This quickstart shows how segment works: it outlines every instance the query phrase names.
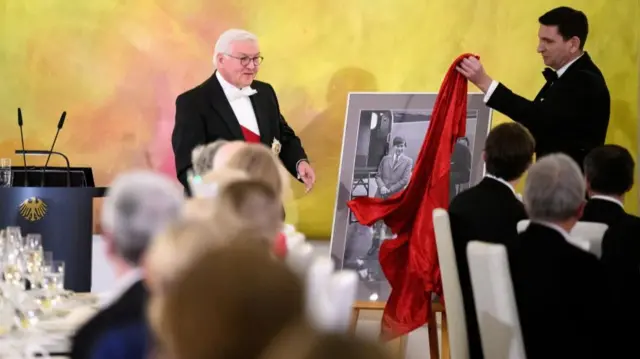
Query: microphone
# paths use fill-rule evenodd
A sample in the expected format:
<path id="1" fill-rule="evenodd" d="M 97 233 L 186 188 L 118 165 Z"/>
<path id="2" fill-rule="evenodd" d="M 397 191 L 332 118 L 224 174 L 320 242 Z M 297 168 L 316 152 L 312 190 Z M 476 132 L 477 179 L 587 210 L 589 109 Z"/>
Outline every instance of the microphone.
<path id="1" fill-rule="evenodd" d="M 63 111 L 63 112 L 57 126 L 57 130 L 50 149 L 48 153 L 47 159 L 44 166 L 42 170 L 41 183 L 41 187 L 44 187 L 45 181 L 45 172 L 49 162 L 51 156 L 60 131 L 63 127 L 66 116 L 66 111 Z"/>
<path id="2" fill-rule="evenodd" d="M 20 130 L 21 142 L 22 150 L 25 151 L 24 139 L 23 130 L 23 120 L 22 115 L 21 108 L 18 108 L 18 125 Z M 24 169 L 23 167 L 24 177 L 24 187 L 28 187 L 28 179 L 27 168 L 26 155 L 23 151 L 23 163 Z"/>

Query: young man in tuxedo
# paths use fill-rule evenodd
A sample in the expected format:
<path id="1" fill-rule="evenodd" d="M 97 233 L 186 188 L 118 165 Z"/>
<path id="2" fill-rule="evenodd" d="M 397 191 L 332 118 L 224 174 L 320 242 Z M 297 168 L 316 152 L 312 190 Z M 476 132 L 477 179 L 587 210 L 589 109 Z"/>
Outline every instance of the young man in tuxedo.
<path id="1" fill-rule="evenodd" d="M 305 184 L 307 191 L 311 189 L 315 181 L 315 175 L 300 140 L 281 114 L 276 93 L 270 84 L 255 79 L 263 59 L 256 36 L 244 30 L 232 29 L 223 33 L 217 41 L 213 60 L 216 70 L 213 75 L 202 84 L 178 96 L 176 103 L 176 117 L 172 137 L 172 142 L 178 179 L 188 191 L 187 173 L 191 166 L 191 153 L 196 146 L 205 144 L 221 139 L 261 143 L 272 148 L 290 173 Z"/>
<path id="2" fill-rule="evenodd" d="M 637 305 L 640 300 L 640 242 L 637 237 L 640 232 L 640 218 L 625 211 L 623 203 L 623 196 L 630 191 L 634 183 L 635 163 L 628 150 L 618 145 L 608 144 L 592 150 L 585 159 L 584 166 L 588 194 L 590 198 L 586 205 L 581 221 L 597 222 L 607 224 L 608 228 L 603 238 L 601 261 L 606 268 L 613 297 L 618 302 L 611 308 L 619 311 L 621 317 L 628 318 L 636 323 L 640 322 L 640 310 Z M 630 330 L 625 328 L 621 335 L 630 335 Z"/>
<path id="3" fill-rule="evenodd" d="M 483 356 L 466 253 L 467 244 L 472 240 L 479 240 L 495 243 L 506 243 L 517 236 L 517 223 L 527 217 L 523 204 L 517 196 L 514 188 L 533 161 L 535 142 L 527 129 L 516 123 L 505 123 L 494 128 L 489 134 L 485 143 L 484 157 L 487 175 L 480 183 L 457 195 L 450 204 L 449 211 L 451 228 L 463 299 L 469 344 L 470 358 L 477 359 Z"/>
<path id="4" fill-rule="evenodd" d="M 536 154 L 538 159 L 550 153 L 559 152 L 567 154 L 579 164 L 583 164 L 583 159 L 590 150 L 604 143 L 610 117 L 610 97 L 606 82 L 600 70 L 584 50 L 588 32 L 588 20 L 583 12 L 567 7 L 559 7 L 546 13 L 539 18 L 540 27 L 538 32 L 539 42 L 537 50 L 542 56 L 546 68 L 543 73 L 547 82 L 532 101 L 514 93 L 504 85 L 492 79 L 485 71 L 480 61 L 472 57 L 463 60 L 457 70 L 485 93 L 485 101 L 488 106 L 504 114 L 527 127 L 536 139 Z"/>
<path id="5" fill-rule="evenodd" d="M 596 148 L 587 155 L 584 161 L 583 168 L 587 183 L 587 191 L 589 198 L 582 217 L 581 221 L 597 222 L 606 224 L 610 227 L 616 222 L 628 216 L 635 217 L 626 213 L 624 209 L 623 200 L 624 195 L 632 189 L 634 182 L 635 163 L 629 151 L 623 147 L 612 144 L 608 144 Z"/>
<path id="6" fill-rule="evenodd" d="M 601 358 L 609 356 L 612 344 L 606 339 L 611 327 L 606 313 L 596 308 L 609 308 L 609 293 L 606 289 L 606 281 L 603 267 L 595 256 L 570 243 L 570 232 L 581 217 L 584 206 L 585 181 L 580 168 L 571 158 L 564 154 L 552 154 L 540 159 L 529 169 L 524 190 L 524 204 L 531 221 L 527 229 L 507 246 L 514 291 L 526 354 L 526 358 Z"/>

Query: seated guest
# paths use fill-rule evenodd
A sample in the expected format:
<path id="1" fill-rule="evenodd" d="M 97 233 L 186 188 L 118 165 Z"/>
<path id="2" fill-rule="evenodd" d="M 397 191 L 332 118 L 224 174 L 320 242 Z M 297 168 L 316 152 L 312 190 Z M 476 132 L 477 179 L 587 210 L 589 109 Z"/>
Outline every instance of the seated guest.
<path id="1" fill-rule="evenodd" d="M 635 163 L 629 152 L 623 147 L 616 145 L 604 145 L 591 151 L 585 159 L 584 167 L 587 184 L 587 190 L 590 197 L 581 220 L 604 223 L 609 226 L 603 238 L 601 261 L 607 271 L 610 286 L 613 291 L 610 295 L 616 302 L 612 308 L 620 312 L 620 317 L 635 323 L 625 326 L 624 333 L 618 336 L 631 334 L 631 327 L 636 328 L 640 320 L 640 309 L 638 305 L 640 301 L 640 241 L 638 237 L 640 230 L 640 218 L 625 212 L 622 201 L 625 194 L 630 191 L 634 183 Z"/>
<path id="2" fill-rule="evenodd" d="M 226 168 L 241 170 L 247 173 L 250 178 L 263 180 L 271 185 L 278 194 L 284 204 L 289 199 L 293 198 L 293 194 L 290 185 L 289 174 L 282 164 L 280 160 L 271 150 L 260 144 L 244 144 L 244 142 L 242 147 L 237 149 L 235 153 L 229 158 Z M 282 219 L 285 219 L 284 206 L 281 211 Z"/>
<path id="3" fill-rule="evenodd" d="M 609 226 L 627 216 L 622 202 L 625 194 L 630 191 L 634 183 L 634 161 L 630 153 L 623 147 L 617 145 L 607 144 L 596 148 L 589 152 L 584 161 L 584 169 L 587 185 L 587 191 L 589 198 L 581 220 L 586 221 L 603 223 Z"/>
<path id="4" fill-rule="evenodd" d="M 147 296 L 147 291 L 142 281 L 141 260 L 153 236 L 178 217 L 184 198 L 182 188 L 168 178 L 151 172 L 142 171 L 127 173 L 119 176 L 110 187 L 103 205 L 101 224 L 106 251 L 118 279 L 115 290 L 99 312 L 78 330 L 72 339 L 71 358 L 75 359 L 99 357 L 112 352 L 114 341 L 108 338 L 114 335 L 128 340 L 115 341 L 123 358 L 142 357 L 146 339 L 145 311 Z"/>
<path id="5" fill-rule="evenodd" d="M 156 297 L 152 296 L 152 309 L 150 320 L 154 333 L 158 339 L 158 350 L 162 357 L 181 359 L 233 358 L 252 359 L 258 358 L 274 339 L 286 328 L 295 323 L 305 321 L 304 286 L 300 279 L 281 261 L 277 261 L 248 238 L 242 243 L 239 236 L 227 246 L 207 250 L 187 264 L 176 280 L 172 282 L 156 306 Z"/>
<path id="6" fill-rule="evenodd" d="M 517 222 L 527 218 L 523 204 L 517 197 L 514 188 L 532 163 L 535 146 L 533 138 L 527 129 L 516 123 L 505 123 L 494 128 L 487 137 L 483 156 L 486 163 L 486 176 L 479 184 L 457 195 L 450 204 L 449 211 L 452 234 L 465 311 L 470 353 L 470 358 L 474 359 L 483 357 L 466 253 L 466 248 L 469 241 L 478 240 L 495 243 L 506 243 L 517 236 Z"/>
<path id="7" fill-rule="evenodd" d="M 224 168 L 229 162 L 232 156 L 240 149 L 244 147 L 247 143 L 243 141 L 228 141 L 223 144 L 219 149 L 213 159 L 213 169 L 217 169 Z"/>
<path id="8" fill-rule="evenodd" d="M 602 358 L 607 357 L 602 349 L 610 350 L 603 330 L 610 330 L 601 308 L 609 308 L 606 297 L 604 270 L 595 256 L 573 245 L 568 241 L 569 233 L 581 216 L 584 205 L 585 182 L 579 167 L 571 158 L 563 154 L 551 154 L 540 159 L 529 169 L 524 191 L 524 203 L 531 222 L 527 229 L 508 245 L 509 261 L 515 296 L 527 358 Z"/>
<path id="9" fill-rule="evenodd" d="M 241 233 L 252 233 L 251 238 L 259 241 L 266 251 L 274 248 L 278 235 L 282 230 L 282 222 L 279 216 L 280 201 L 271 187 L 259 181 L 251 180 L 239 180 L 221 187 L 219 195 L 212 199 L 197 199 L 199 202 L 190 202 L 193 208 L 183 215 L 182 220 L 161 233 L 153 242 L 145 259 L 145 271 L 147 282 L 152 289 L 160 286 L 166 279 L 174 276 L 178 268 L 196 253 L 209 248 L 222 246 L 227 244 Z"/>

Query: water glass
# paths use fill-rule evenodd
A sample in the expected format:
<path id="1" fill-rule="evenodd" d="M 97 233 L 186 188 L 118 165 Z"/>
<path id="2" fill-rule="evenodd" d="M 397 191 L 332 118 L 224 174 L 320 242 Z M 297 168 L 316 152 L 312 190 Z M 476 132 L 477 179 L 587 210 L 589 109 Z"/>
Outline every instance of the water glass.
<path id="1" fill-rule="evenodd" d="M 43 279 L 43 287 L 47 290 L 53 292 L 60 292 L 64 291 L 64 283 L 65 265 L 64 261 L 53 260 L 44 264 Z"/>
<path id="2" fill-rule="evenodd" d="M 12 178 L 11 159 L 7 158 L 4 158 L 0 159 L 0 187 L 11 187 L 12 185 Z"/>

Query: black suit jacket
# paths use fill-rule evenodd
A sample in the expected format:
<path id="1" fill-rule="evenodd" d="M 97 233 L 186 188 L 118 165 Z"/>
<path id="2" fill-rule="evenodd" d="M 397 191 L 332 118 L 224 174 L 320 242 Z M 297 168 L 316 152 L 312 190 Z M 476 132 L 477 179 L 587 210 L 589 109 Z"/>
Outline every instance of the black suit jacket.
<path id="1" fill-rule="evenodd" d="M 504 114 L 528 128 L 536 141 L 536 150 L 537 158 L 556 152 L 562 152 L 570 156 L 582 167 L 584 158 L 591 149 L 604 144 L 610 116 L 610 97 L 606 82 L 600 70 L 593 62 L 588 54 L 586 53 L 573 63 L 559 79 L 545 85 L 532 102 L 514 93 L 500 83 L 487 103 L 488 106 Z"/>
<path id="2" fill-rule="evenodd" d="M 525 232 L 521 233 L 508 247 L 510 268 L 527 359 L 548 358 L 606 358 L 612 349 L 605 334 L 610 330 L 607 317 L 608 311 L 601 308 L 610 308 L 603 267 L 595 256 L 572 245 L 557 230 L 532 222 Z"/>
<path id="3" fill-rule="evenodd" d="M 609 226 L 603 237 L 601 261 L 606 271 L 610 291 L 609 295 L 614 302 L 612 309 L 621 331 L 616 334 L 617 338 L 631 337 L 640 335 L 640 308 L 638 304 L 640 300 L 640 242 L 638 234 L 640 233 L 640 218 L 636 216 L 626 213 L 622 207 L 616 203 L 606 200 L 596 198 L 588 201 L 581 221 L 587 221 L 603 223 Z M 637 346 L 632 345 L 627 350 L 638 352 Z M 621 340 L 621 344 L 628 343 L 635 343 L 634 339 L 630 341 Z"/>
<path id="4" fill-rule="evenodd" d="M 507 244 L 517 236 L 517 222 L 527 218 L 523 204 L 516 197 L 509 187 L 492 178 L 484 178 L 479 184 L 457 195 L 450 204 L 449 211 L 452 234 L 464 305 L 468 336 L 470 355 L 471 359 L 483 358 L 482 350 L 471 282 L 466 253 L 467 244 L 474 239 L 492 243 Z"/>
<path id="5" fill-rule="evenodd" d="M 232 140 L 245 140 L 239 123 L 227 99 L 219 82 L 214 74 L 202 84 L 178 96 L 176 102 L 176 114 L 175 123 L 172 135 L 172 142 L 178 179 L 188 190 L 187 172 L 191 167 L 191 152 L 195 146 L 212 142 L 219 139 Z M 250 86 L 258 92 L 250 97 L 259 127 L 261 142 L 270 147 L 275 139 L 279 141 L 282 147 L 279 156 L 285 167 L 293 176 L 297 177 L 297 163 L 307 157 L 300 140 L 281 114 L 277 97 L 273 88 L 270 84 L 256 80 Z"/>
<path id="6" fill-rule="evenodd" d="M 624 209 L 616 203 L 603 199 L 593 198 L 595 199 L 589 199 L 584 209 L 583 214 L 580 220 L 584 221 L 602 223 L 607 225 L 610 227 L 616 222 L 620 220 L 626 216 Z"/>
<path id="7" fill-rule="evenodd" d="M 90 359 L 93 351 L 93 347 L 102 336 L 110 330 L 123 327 L 130 324 L 146 322 L 146 308 L 148 293 L 142 281 L 139 281 L 134 284 L 126 291 L 113 303 L 99 312 L 79 329 L 72 338 L 71 354 L 70 359 Z"/>

